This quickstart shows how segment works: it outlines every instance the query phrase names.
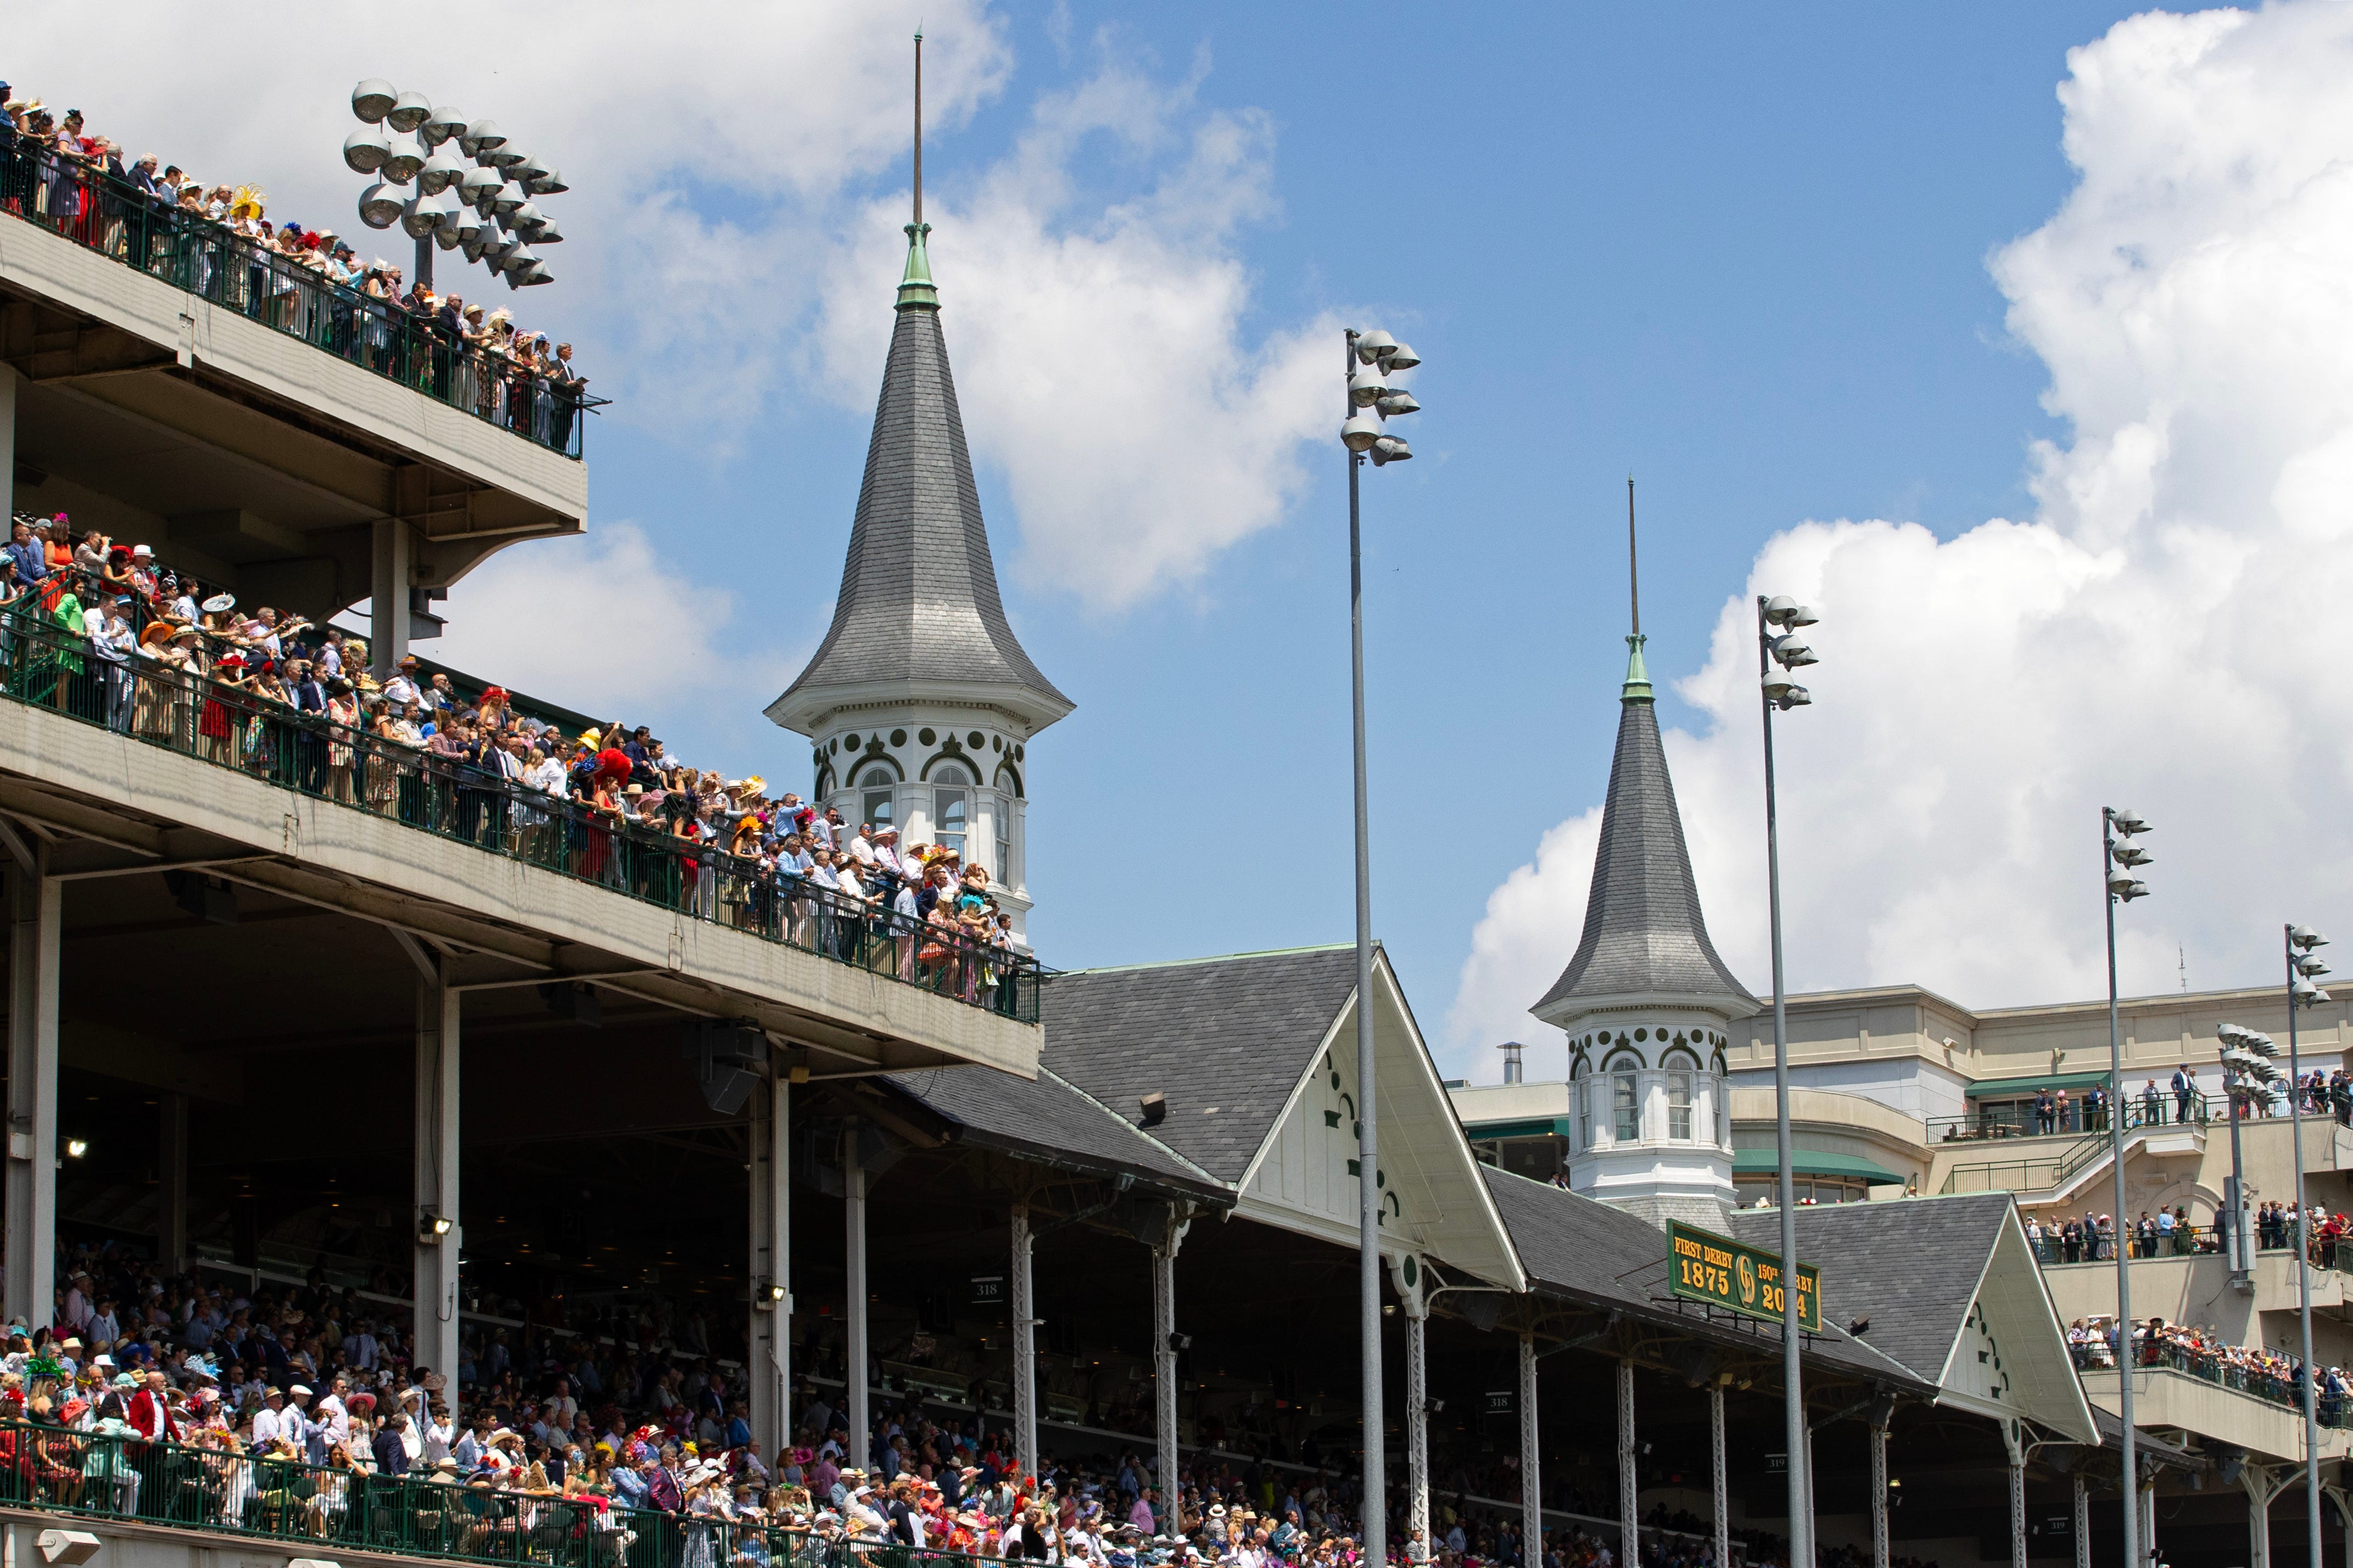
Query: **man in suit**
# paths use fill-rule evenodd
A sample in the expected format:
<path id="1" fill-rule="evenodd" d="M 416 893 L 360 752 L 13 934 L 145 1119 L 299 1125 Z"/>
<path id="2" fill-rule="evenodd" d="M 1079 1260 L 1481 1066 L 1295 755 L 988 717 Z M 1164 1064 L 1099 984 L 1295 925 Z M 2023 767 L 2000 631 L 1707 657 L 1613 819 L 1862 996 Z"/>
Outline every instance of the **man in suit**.
<path id="1" fill-rule="evenodd" d="M 322 728 L 326 709 L 326 695 L 309 659 L 297 658 L 289 662 L 287 687 L 290 701 L 299 714 L 316 715 L 311 719 L 298 719 L 293 728 L 298 787 L 310 794 L 323 793 L 327 754 L 327 741 Z"/>

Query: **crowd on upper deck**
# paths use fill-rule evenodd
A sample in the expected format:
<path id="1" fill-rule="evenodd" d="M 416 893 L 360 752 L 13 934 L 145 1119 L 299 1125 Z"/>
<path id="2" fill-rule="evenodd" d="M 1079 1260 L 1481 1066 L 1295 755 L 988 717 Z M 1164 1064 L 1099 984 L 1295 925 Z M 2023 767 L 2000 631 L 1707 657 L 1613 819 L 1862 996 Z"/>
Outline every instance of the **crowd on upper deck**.
<path id="1" fill-rule="evenodd" d="M 228 595 L 160 564 L 151 545 L 121 542 L 60 514 L 16 516 L 0 560 L 0 679 L 21 700 L 65 708 L 93 722 L 631 892 L 963 996 L 989 1003 L 1013 970 L 1015 936 L 987 870 L 952 844 L 902 844 L 893 826 L 853 823 L 788 791 L 772 796 L 759 775 L 731 779 L 670 756 L 649 726 L 617 720 L 565 729 L 519 706 L 501 686 L 462 692 L 445 671 L 426 675 L 413 655 L 379 682 L 364 638 L 263 605 L 245 610 Z"/>
<path id="2" fill-rule="evenodd" d="M 150 153 L 132 159 L 119 142 L 90 127 L 79 109 L 56 109 L 0 81 L 0 209 L 43 224 L 93 249 L 159 272 L 176 268 L 183 285 L 215 301 L 339 353 L 375 372 L 431 386 L 436 396 L 560 450 L 567 450 L 587 379 L 574 360 L 572 345 L 516 326 L 511 312 L 406 279 L 399 262 L 365 258 L 332 226 L 269 216 L 266 194 L 258 185 L 206 181 Z"/>

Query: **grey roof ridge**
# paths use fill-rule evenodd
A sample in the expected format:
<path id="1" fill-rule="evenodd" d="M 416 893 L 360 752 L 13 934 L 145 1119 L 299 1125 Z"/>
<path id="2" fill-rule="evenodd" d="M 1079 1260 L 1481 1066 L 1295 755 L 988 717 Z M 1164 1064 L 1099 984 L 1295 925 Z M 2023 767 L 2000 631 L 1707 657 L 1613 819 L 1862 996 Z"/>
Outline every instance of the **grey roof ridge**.
<path id="1" fill-rule="evenodd" d="M 1812 1337 L 1825 1341 L 1844 1350 L 1861 1349 L 1869 1352 L 1875 1361 L 1883 1362 L 1895 1373 L 1917 1384 L 1927 1384 L 1930 1379 L 1877 1347 L 1826 1321 L 1822 1331 Z M 1625 1211 L 1614 1209 L 1613 1205 L 1570 1189 L 1554 1188 L 1551 1184 L 1509 1171 L 1499 1165 L 1484 1167 L 1495 1176 L 1526 1183 L 1531 1185 L 1565 1193 L 1569 1197 L 1624 1215 Z M 1521 1261 L 1524 1274 L 1527 1274 L 1532 1290 L 1535 1288 L 1535 1277 L 1528 1272 L 1525 1258 Z M 1662 1265 L 1669 1260 L 1671 1255 L 1662 1250 L 1659 1260 Z M 1653 1310 L 1662 1317 L 1675 1316 L 1658 1310 L 1653 1302 Z M 1636 1216 L 1626 1215 L 1627 1218 L 1641 1223 Z M 1512 1243 L 1514 1253 L 1518 1251 L 1516 1243 Z M 1664 1244 L 1664 1234 L 1661 1233 L 1661 1242 Z M 1510 1234 L 1506 1226 L 1507 1242 Z"/>
<path id="2" fill-rule="evenodd" d="M 1061 971 L 1060 975 L 1101 975 L 1245 960 L 1338 951 L 1354 948 L 1354 942 L 1348 942 L 1244 952 Z"/>
<path id="3" fill-rule="evenodd" d="M 1138 1139 L 1149 1144 L 1204 1181 L 1223 1190 L 1239 1190 L 1212 1174 L 1197 1163 L 1133 1123 L 1073 1082 L 1040 1064 L 1039 1076 L 1052 1079 L 1123 1127 Z"/>

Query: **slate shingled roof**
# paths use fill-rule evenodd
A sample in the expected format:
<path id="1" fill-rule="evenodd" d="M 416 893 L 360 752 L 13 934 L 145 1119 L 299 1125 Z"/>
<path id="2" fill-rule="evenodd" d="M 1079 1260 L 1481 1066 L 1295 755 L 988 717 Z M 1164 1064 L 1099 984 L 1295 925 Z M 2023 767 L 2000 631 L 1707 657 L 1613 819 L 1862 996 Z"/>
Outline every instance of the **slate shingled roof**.
<path id="1" fill-rule="evenodd" d="M 871 688 L 877 683 L 947 684 L 964 691 L 994 685 L 1042 727 L 1070 711 L 1072 705 L 1034 666 L 1008 625 L 999 594 L 936 308 L 909 306 L 898 312 L 839 595 L 830 629 L 809 664 L 771 709 L 772 717 L 807 716 L 811 700 L 830 688 Z"/>
<path id="2" fill-rule="evenodd" d="M 1704 1336 L 1750 1331 L 1745 1324 L 1728 1329 L 1694 1310 L 1686 1313 L 1669 1297 L 1667 1239 L 1660 1229 L 1608 1204 L 1482 1164 L 1481 1168 L 1534 1289 L 1605 1309 L 1633 1311 Z M 1848 1336 L 1829 1310 L 1826 1296 L 1823 1333 L 1807 1341 L 1806 1356 L 1862 1376 L 1933 1384 L 1936 1373 L 1919 1375 L 1873 1344 Z M 1757 1326 L 1768 1337 L 1778 1333 L 1769 1324 Z"/>
<path id="3" fill-rule="evenodd" d="M 1158 1090 L 1167 1098 L 1167 1119 L 1152 1131 L 1159 1141 L 1224 1184 L 1238 1184 L 1355 986 L 1354 947 L 1345 945 L 1060 974 L 1043 984 L 1040 1005 L 1045 1067 L 1122 1115 L 1132 1114 L 1141 1096 Z"/>
<path id="4" fill-rule="evenodd" d="M 1821 1269 L 1824 1321 L 1845 1324 L 1860 1315 L 1871 1317 L 1867 1342 L 1931 1381 L 1938 1379 L 1973 1300 L 2012 1200 L 2006 1192 L 1801 1207 L 1796 1211 L 1799 1257 Z M 1743 1211 L 1734 1222 L 1736 1237 L 1752 1245 L 1778 1248 L 1778 1211 Z"/>
<path id="5" fill-rule="evenodd" d="M 1719 958 L 1707 935 L 1652 701 L 1648 696 L 1630 695 L 1624 700 L 1582 934 L 1575 954 L 1550 990 L 1530 1009 L 1540 1017 L 1574 1009 L 1575 1004 L 1609 997 L 1652 994 L 1722 999 L 1754 1014 L 1758 1005 Z"/>
<path id="6" fill-rule="evenodd" d="M 960 1129 L 961 1141 L 1031 1155 L 1068 1159 L 1094 1168 L 1126 1172 L 1159 1184 L 1206 1197 L 1225 1198 L 1224 1188 L 1200 1169 L 1171 1152 L 1130 1122 L 1048 1070 L 1029 1080 L 984 1066 L 963 1066 L 890 1075 L 884 1081 Z"/>

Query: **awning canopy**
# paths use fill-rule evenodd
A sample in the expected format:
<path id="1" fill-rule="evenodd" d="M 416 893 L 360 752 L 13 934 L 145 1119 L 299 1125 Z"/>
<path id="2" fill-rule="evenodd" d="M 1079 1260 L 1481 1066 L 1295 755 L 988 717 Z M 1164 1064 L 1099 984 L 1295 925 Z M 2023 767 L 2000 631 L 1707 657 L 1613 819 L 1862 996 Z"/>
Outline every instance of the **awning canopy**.
<path id="1" fill-rule="evenodd" d="M 1472 1142 L 1546 1135 L 1571 1136 L 1571 1123 L 1567 1118 L 1531 1118 L 1518 1120 L 1465 1124 L 1465 1135 Z"/>
<path id="2" fill-rule="evenodd" d="M 1971 1085 L 1965 1091 L 1966 1098 L 1972 1100 L 1992 1100 L 2031 1098 L 2042 1090 L 2076 1089 L 2105 1085 L 2110 1076 L 2103 1071 L 1985 1080 Z"/>
<path id="3" fill-rule="evenodd" d="M 1904 1184 L 1907 1179 L 1856 1156 L 1794 1148 L 1792 1154 L 1793 1174 L 1858 1179 L 1871 1184 Z M 1776 1175 L 1779 1167 L 1777 1149 L 1736 1150 L 1733 1170 L 1736 1176 Z"/>

